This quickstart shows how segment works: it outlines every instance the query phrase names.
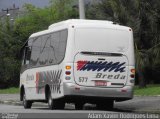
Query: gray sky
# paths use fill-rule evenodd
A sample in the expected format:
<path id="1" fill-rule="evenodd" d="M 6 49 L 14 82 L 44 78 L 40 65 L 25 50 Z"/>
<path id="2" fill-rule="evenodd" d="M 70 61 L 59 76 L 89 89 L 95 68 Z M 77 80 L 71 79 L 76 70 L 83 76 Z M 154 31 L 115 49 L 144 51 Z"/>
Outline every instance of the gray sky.
<path id="1" fill-rule="evenodd" d="M 24 3 L 30 3 L 38 7 L 44 7 L 49 5 L 49 1 L 51 0 L 0 0 L 0 11 L 3 9 L 9 8 L 13 8 L 13 4 L 15 4 L 16 7 L 20 7 L 21 8 L 22 7 Z"/>

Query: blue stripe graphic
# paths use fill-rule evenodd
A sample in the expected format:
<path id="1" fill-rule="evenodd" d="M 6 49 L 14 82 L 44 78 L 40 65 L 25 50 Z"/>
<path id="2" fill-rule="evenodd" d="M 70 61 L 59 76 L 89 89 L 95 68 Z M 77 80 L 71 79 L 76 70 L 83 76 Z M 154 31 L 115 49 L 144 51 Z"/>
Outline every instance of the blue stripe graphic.
<path id="1" fill-rule="evenodd" d="M 82 71 L 99 71 L 97 72 L 102 71 L 106 72 L 105 71 L 111 72 L 112 71 L 117 72 L 121 72 L 119 73 L 125 72 L 125 65 L 124 67 L 125 63 L 125 62 L 122 63 L 118 62 L 112 63 L 114 62 L 106 62 L 108 61 L 104 62 L 100 61 L 101 62 L 97 61 L 89 61 L 79 70 Z"/>

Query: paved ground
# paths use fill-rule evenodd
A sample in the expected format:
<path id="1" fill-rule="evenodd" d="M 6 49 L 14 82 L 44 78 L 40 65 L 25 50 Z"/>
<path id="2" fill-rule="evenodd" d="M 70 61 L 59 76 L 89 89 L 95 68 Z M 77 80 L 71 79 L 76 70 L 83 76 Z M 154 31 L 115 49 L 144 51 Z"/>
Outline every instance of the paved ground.
<path id="1" fill-rule="evenodd" d="M 114 109 L 111 111 L 116 112 L 141 112 L 139 113 L 144 112 L 155 113 L 159 113 L 160 115 L 160 96 L 146 97 L 145 96 L 141 97 L 136 96 L 136 98 L 135 96 L 132 100 L 121 102 L 115 102 Z M 19 94 L 0 94 L 0 102 L 4 104 L 21 105 L 21 102 L 19 102 Z M 37 109 L 38 105 L 39 107 L 43 107 L 42 109 L 40 108 L 40 110 L 43 110 L 43 108 L 45 108 L 44 110 L 49 109 L 48 108 L 47 104 L 43 103 L 34 103 L 33 108 L 35 107 L 36 108 L 35 110 L 39 110 L 39 108 Z M 85 105 L 84 109 L 87 110 L 96 110 L 96 107 L 94 105 L 90 105 L 89 104 Z M 70 104 L 66 104 L 66 109 L 72 110 L 74 109 L 74 105 Z M 6 108 L 1 108 L 0 106 L 0 112 L 4 112 L 7 111 L 5 112 L 9 111 L 4 109 Z M 20 109 L 23 107 L 19 107 Z"/>
<path id="2" fill-rule="evenodd" d="M 133 118 L 135 116 L 143 116 L 142 119 L 148 119 L 152 118 L 159 119 L 160 117 L 160 96 L 150 97 L 135 97 L 131 100 L 122 102 L 115 102 L 114 108 L 111 110 L 97 110 L 95 105 L 87 104 L 85 105 L 83 110 L 75 110 L 73 104 L 66 104 L 65 109 L 63 110 L 49 110 L 47 104 L 43 103 L 34 103 L 31 109 L 24 109 L 21 102 L 19 100 L 19 95 L 17 94 L 0 94 L 0 118 L 25 118 L 23 119 L 30 118 L 38 119 L 41 118 L 63 118 L 67 119 L 67 118 L 71 119 L 90 118 L 111 118 L 110 116 L 112 116 L 112 118 Z M 146 114 L 144 116 L 144 113 L 148 113 Z M 132 117 L 127 117 L 130 116 Z"/>
<path id="3" fill-rule="evenodd" d="M 77 110 L 66 108 L 63 110 L 49 110 L 47 106 L 41 107 L 35 106 L 34 105 L 32 109 L 25 109 L 21 106 L 12 105 L 0 104 L 0 111 L 2 114 L 2 115 L 0 114 L 0 118 L 8 117 L 9 114 L 9 116 L 11 115 L 16 119 L 16 117 L 21 118 L 28 119 L 30 118 L 35 119 L 39 119 L 43 118 L 44 119 L 53 118 L 60 119 L 58 118 L 69 119 L 87 119 L 89 115 L 93 115 L 95 114 L 102 115 L 111 113 L 114 114 L 112 113 L 116 114 L 120 114 L 117 112 L 116 113 L 113 111 L 103 111 L 99 110 L 101 111 L 95 110 Z M 103 118 L 102 116 L 101 118 Z"/>

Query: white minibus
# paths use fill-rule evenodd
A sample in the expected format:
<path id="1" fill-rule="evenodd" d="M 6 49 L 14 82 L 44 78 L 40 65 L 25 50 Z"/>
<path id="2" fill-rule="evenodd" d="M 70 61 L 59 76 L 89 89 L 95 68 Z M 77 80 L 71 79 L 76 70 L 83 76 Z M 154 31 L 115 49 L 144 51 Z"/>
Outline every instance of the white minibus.
<path id="1" fill-rule="evenodd" d="M 71 103 L 75 104 L 75 109 L 83 109 L 84 104 L 88 103 L 97 105 L 97 108 L 106 109 L 114 108 L 114 101 L 123 101 L 128 100 L 133 98 L 133 88 L 135 80 L 135 69 L 134 50 L 133 33 L 131 28 L 124 26 L 119 25 L 109 21 L 73 19 L 72 19 L 50 25 L 48 29 L 43 31 L 38 32 L 31 35 L 21 50 L 22 64 L 20 76 L 20 100 L 23 101 L 24 108 L 31 108 L 33 102 L 44 102 L 48 103 L 50 109 L 63 109 L 66 103 Z"/>

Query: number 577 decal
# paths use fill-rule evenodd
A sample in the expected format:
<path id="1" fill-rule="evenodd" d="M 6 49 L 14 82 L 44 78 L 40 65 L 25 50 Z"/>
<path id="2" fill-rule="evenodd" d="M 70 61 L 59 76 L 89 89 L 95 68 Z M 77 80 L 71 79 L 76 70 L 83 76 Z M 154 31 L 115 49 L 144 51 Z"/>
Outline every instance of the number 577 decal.
<path id="1" fill-rule="evenodd" d="M 79 77 L 79 82 L 87 82 L 88 81 L 88 77 Z"/>

